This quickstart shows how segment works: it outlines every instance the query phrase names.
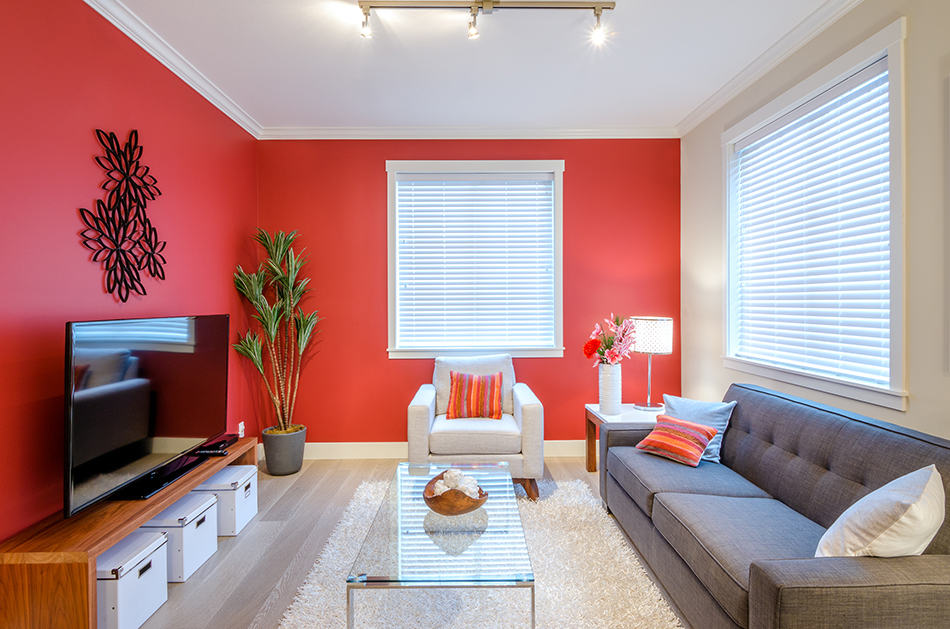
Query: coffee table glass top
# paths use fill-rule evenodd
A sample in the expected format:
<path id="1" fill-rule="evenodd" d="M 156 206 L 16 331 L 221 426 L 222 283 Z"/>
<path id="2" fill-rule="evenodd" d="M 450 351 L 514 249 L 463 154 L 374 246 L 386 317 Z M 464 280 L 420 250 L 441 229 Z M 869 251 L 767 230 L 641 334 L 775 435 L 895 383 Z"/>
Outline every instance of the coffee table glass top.
<path id="1" fill-rule="evenodd" d="M 534 579 L 520 516 L 507 464 L 446 465 L 438 464 L 413 465 L 400 463 L 372 523 L 348 577 L 347 582 L 394 586 L 427 584 L 462 585 L 498 585 L 531 583 Z M 442 516 L 430 510 L 422 498 L 424 488 L 430 478 L 451 467 L 461 469 L 466 475 L 473 476 L 489 497 L 483 506 L 470 513 L 458 516 Z"/>

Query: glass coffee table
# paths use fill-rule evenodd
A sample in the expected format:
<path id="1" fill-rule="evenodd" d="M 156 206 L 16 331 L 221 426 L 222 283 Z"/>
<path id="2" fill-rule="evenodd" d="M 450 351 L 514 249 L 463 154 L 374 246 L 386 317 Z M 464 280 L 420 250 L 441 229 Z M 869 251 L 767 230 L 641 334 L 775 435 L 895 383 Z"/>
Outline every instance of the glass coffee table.
<path id="1" fill-rule="evenodd" d="M 346 601 L 348 627 L 352 627 L 354 619 L 354 593 L 356 589 L 429 588 L 526 588 L 530 590 L 531 626 L 535 627 L 535 583 L 521 520 L 507 463 L 461 465 L 400 463 L 379 508 L 347 578 Z M 423 500 L 423 489 L 431 478 L 452 466 L 473 477 L 489 495 L 485 504 L 474 512 L 458 516 L 442 516 L 430 510 Z"/>

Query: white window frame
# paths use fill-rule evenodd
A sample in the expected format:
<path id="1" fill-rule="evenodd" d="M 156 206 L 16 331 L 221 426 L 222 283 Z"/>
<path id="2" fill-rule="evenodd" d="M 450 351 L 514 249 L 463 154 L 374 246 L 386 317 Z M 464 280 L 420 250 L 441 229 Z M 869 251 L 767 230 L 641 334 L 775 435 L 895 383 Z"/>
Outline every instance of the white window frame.
<path id="1" fill-rule="evenodd" d="M 722 133 L 725 224 L 725 255 L 724 334 L 726 354 L 722 363 L 728 368 L 896 410 L 906 410 L 908 396 L 905 380 L 904 214 L 905 194 L 904 42 L 906 35 L 906 18 L 902 17 L 783 94 Z M 890 243 L 891 250 L 890 307 L 890 382 L 888 387 L 874 387 L 765 364 L 735 356 L 733 317 L 734 274 L 732 249 L 736 234 L 735 218 L 736 202 L 730 173 L 737 143 L 797 108 L 886 54 L 889 77 L 890 143 Z"/>
<path id="2" fill-rule="evenodd" d="M 563 160 L 441 160 L 437 161 L 421 160 L 386 160 L 388 186 L 388 350 L 389 358 L 402 359 L 432 358 L 444 355 L 456 355 L 500 353 L 508 353 L 515 357 L 563 357 L 563 339 Z M 396 347 L 396 224 L 396 187 L 397 173 L 529 173 L 533 172 L 552 174 L 554 186 L 554 282 L 555 348 L 517 347 L 481 348 L 477 350 L 448 348 L 440 349 L 400 349 Z"/>

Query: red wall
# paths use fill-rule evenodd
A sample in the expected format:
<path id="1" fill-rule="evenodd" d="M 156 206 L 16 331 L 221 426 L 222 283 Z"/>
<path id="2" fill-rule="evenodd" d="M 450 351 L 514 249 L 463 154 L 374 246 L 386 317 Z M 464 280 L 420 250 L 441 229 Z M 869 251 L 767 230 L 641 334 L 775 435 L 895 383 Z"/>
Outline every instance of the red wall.
<path id="1" fill-rule="evenodd" d="M 386 215 L 386 159 L 564 159 L 567 165 L 564 180 L 564 321 L 566 352 L 562 359 L 516 359 L 517 378 L 531 384 L 546 406 L 546 439 L 582 438 L 582 404 L 597 400 L 596 372 L 579 351 L 593 324 L 609 313 L 671 315 L 679 325 L 679 140 L 458 141 L 307 141 L 255 142 L 246 133 L 86 5 L 76 0 L 34 0 L 7 4 L 0 11 L 0 114 L 6 122 L 0 156 L 0 191 L 4 221 L 0 236 L 0 276 L 5 297 L 0 314 L 0 427 L 5 462 L 0 539 L 62 508 L 64 322 L 69 320 L 230 312 L 234 331 L 248 323 L 230 280 L 234 264 L 252 265 L 256 254 L 249 236 L 258 223 L 269 229 L 298 229 L 309 254 L 313 291 L 309 303 L 323 315 L 317 349 L 301 382 L 297 420 L 309 425 L 309 441 L 405 441 L 405 407 L 420 383 L 431 380 L 432 360 L 391 360 L 387 358 Z M 129 129 L 138 128 L 145 157 L 164 195 L 149 204 L 149 214 L 167 245 L 166 281 L 145 280 L 148 295 L 120 304 L 104 291 L 102 270 L 80 245 L 78 207 L 89 207 L 101 194 L 102 171 L 92 159 L 99 153 L 93 130 L 98 127 L 116 131 L 124 141 Z M 229 380 L 229 427 L 239 420 L 266 417 L 254 375 L 232 350 Z M 680 392 L 680 361 L 678 340 L 673 355 L 654 360 L 654 392 Z M 637 355 L 624 363 L 624 400 L 631 401 L 645 396 L 646 359 Z"/>
<path id="2" fill-rule="evenodd" d="M 674 316 L 678 337 L 680 280 L 679 245 L 679 139 L 645 140 L 327 141 L 268 141 L 258 143 L 261 218 L 265 229 L 299 230 L 299 244 L 308 248 L 312 292 L 307 307 L 320 309 L 319 348 L 302 377 L 295 420 L 308 426 L 308 442 L 405 441 L 407 404 L 420 384 L 431 380 L 432 360 L 390 360 L 387 355 L 387 186 L 385 159 L 564 159 L 564 358 L 516 358 L 516 378 L 531 385 L 545 406 L 546 439 L 580 439 L 583 435 L 583 404 L 597 399 L 597 372 L 580 351 L 594 323 L 611 313 Z M 680 356 L 678 338 L 672 355 L 654 358 L 654 395 L 680 392 Z M 646 356 L 636 356 L 623 362 L 624 401 L 646 399 Z"/>
<path id="3" fill-rule="evenodd" d="M 0 322 L 0 444 L 3 454 L 3 490 L 0 494 L 0 539 L 62 508 L 63 394 L 64 327 L 66 320 L 231 312 L 233 328 L 244 321 L 230 278 L 234 263 L 253 261 L 253 244 L 248 238 L 256 224 L 255 140 L 90 8 L 78 0 L 32 0 L 5 3 L 0 11 L 0 119 L 4 120 L 0 170 L 3 227 L 0 231 L 0 282 L 3 292 Z M 149 204 L 148 213 L 167 245 L 166 281 L 145 280 L 148 295 L 121 304 L 104 291 L 102 270 L 80 244 L 78 207 L 89 207 L 101 194 L 102 171 L 92 160 L 99 152 L 93 129 L 98 127 L 116 131 L 124 141 L 130 128 L 138 128 L 144 151 L 143 162 L 150 166 L 164 195 Z M 242 366 L 232 351 L 228 421 L 233 425 L 251 410 Z"/>

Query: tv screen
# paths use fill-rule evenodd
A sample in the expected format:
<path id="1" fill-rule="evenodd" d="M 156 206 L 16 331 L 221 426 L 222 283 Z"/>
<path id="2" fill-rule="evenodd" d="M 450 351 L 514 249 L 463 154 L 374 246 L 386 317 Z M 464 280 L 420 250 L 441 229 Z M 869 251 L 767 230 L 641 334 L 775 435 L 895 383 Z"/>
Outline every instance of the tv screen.
<path id="1" fill-rule="evenodd" d="M 228 314 L 158 318 L 71 322 L 66 325 L 66 447 L 65 513 L 67 517 L 90 505 L 163 470 L 182 467 L 185 454 L 226 430 L 227 370 L 229 342 Z M 191 467 L 198 462 L 197 457 L 189 457 Z"/>

